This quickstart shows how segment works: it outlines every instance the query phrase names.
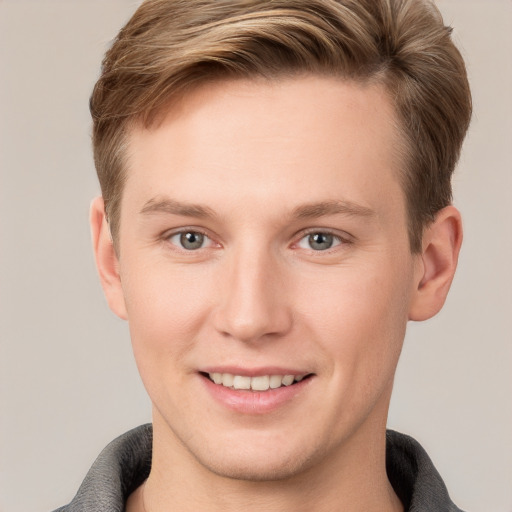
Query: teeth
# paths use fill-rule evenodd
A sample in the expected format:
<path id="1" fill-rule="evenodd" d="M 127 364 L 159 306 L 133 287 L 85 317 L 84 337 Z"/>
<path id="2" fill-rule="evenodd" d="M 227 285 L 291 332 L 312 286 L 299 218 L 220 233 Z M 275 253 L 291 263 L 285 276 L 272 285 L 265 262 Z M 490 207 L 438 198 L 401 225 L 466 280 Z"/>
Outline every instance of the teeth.
<path id="1" fill-rule="evenodd" d="M 294 380 L 294 376 L 292 375 L 285 375 L 282 380 L 282 381 L 285 386 L 288 386 L 292 384 Z"/>
<path id="2" fill-rule="evenodd" d="M 295 382 L 300 382 L 306 375 L 266 375 L 253 377 L 236 375 L 225 373 L 210 373 L 209 376 L 212 381 L 216 384 L 238 390 L 266 391 L 269 389 L 275 389 L 283 386 L 289 386 Z"/>
<path id="3" fill-rule="evenodd" d="M 218 373 L 213 373 L 211 374 L 210 375 L 211 380 L 212 379 L 215 384 L 221 384 L 222 382 L 222 374 Z"/>
<path id="4" fill-rule="evenodd" d="M 269 385 L 270 377 L 268 376 L 257 376 L 259 377 L 254 377 L 250 379 L 251 383 L 250 384 L 252 390 L 259 391 L 265 391 L 269 389 Z"/>
<path id="5" fill-rule="evenodd" d="M 270 388 L 275 389 L 281 386 L 282 384 L 282 376 L 278 375 L 272 375 L 271 377 L 270 375 L 269 384 Z"/>
<path id="6" fill-rule="evenodd" d="M 251 378 L 246 376 L 234 376 L 233 383 L 233 384 L 234 389 L 241 389 L 246 390 L 251 389 Z"/>

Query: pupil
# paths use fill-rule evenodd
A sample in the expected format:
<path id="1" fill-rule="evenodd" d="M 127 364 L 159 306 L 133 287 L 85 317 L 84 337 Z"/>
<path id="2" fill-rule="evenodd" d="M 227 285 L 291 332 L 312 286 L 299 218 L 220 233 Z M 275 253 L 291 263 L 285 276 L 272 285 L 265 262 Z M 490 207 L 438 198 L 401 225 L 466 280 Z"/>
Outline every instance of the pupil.
<path id="1" fill-rule="evenodd" d="M 200 233 L 192 232 L 188 232 L 182 234 L 180 238 L 180 242 L 183 247 L 190 250 L 201 248 L 202 244 L 203 246 L 204 236 Z"/>
<path id="2" fill-rule="evenodd" d="M 309 235 L 309 243 L 312 248 L 316 250 L 326 250 L 332 247 L 333 241 L 333 236 L 328 234 L 322 233 L 317 233 Z"/>

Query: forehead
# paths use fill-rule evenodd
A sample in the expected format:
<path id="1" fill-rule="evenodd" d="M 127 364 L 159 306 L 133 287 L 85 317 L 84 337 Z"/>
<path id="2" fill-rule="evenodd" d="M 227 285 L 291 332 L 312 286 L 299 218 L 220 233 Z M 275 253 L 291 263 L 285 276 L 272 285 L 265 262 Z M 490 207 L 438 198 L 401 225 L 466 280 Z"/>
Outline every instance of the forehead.
<path id="1" fill-rule="evenodd" d="M 139 206 L 161 194 L 182 194 L 184 198 L 207 204 L 232 200 L 236 197 L 263 199 L 267 205 L 273 201 L 284 207 L 294 208 L 298 202 L 345 199 L 364 205 L 379 198 L 378 187 L 386 188 L 400 200 L 402 195 L 399 183 L 398 136 L 393 108 L 383 87 L 375 84 L 362 84 L 334 78 L 305 76 L 275 80 L 240 80 L 226 81 L 200 86 L 173 103 L 157 124 L 148 128 L 134 126 L 129 133 L 127 179 L 125 192 L 126 202 Z M 293 197 L 287 194 L 293 186 Z"/>

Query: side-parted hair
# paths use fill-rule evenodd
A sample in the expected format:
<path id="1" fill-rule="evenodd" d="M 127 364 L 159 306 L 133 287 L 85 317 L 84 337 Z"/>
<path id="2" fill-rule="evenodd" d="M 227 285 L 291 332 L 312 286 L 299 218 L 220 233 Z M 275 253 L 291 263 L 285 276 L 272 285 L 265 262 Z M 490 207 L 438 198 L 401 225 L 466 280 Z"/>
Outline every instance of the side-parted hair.
<path id="1" fill-rule="evenodd" d="M 211 80 L 261 77 L 271 79 L 308 74 L 320 75 L 363 83 L 375 82 L 383 85 L 394 107 L 402 142 L 402 168 L 398 170 L 406 198 L 411 251 L 420 252 L 423 230 L 452 199 L 451 178 L 471 116 L 471 96 L 463 59 L 451 39 L 451 28 L 445 26 L 439 12 L 430 0 L 145 0 L 120 32 L 103 60 L 101 75 L 94 88 L 90 101 L 90 108 L 93 120 L 93 145 L 95 162 L 114 244 L 118 238 L 120 205 L 126 175 L 127 137 L 130 127 L 138 124 L 149 128 L 155 125 L 174 99 Z"/>

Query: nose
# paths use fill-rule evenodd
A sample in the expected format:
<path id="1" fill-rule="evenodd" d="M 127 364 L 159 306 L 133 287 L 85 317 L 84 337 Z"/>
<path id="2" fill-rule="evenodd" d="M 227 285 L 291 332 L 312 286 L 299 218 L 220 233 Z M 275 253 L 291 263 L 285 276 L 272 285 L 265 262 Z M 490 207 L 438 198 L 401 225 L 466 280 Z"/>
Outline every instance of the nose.
<path id="1" fill-rule="evenodd" d="M 225 267 L 219 285 L 219 295 L 214 319 L 215 327 L 222 335 L 244 342 L 249 343 L 260 341 L 264 339 L 276 339 L 286 334 L 291 329 L 292 317 L 290 308 L 291 298 L 287 294 L 285 272 L 283 268 L 283 262 L 279 262 L 270 252 L 249 250 L 234 252 L 224 263 Z"/>

